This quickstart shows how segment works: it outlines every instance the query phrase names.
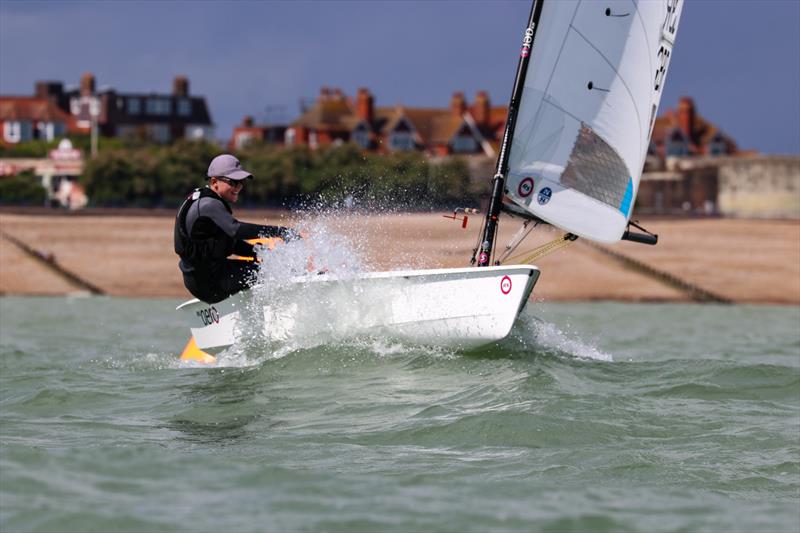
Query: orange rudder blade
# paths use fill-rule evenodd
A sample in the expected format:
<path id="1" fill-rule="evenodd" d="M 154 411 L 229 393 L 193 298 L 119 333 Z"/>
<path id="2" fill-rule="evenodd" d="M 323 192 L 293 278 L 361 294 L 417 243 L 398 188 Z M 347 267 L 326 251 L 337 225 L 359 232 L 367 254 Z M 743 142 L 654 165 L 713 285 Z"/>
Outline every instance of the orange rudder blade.
<path id="1" fill-rule="evenodd" d="M 180 357 L 180 361 L 192 361 L 207 364 L 211 364 L 216 362 L 216 358 L 213 356 L 201 350 L 197 345 L 193 336 L 192 335 L 187 343 Z"/>

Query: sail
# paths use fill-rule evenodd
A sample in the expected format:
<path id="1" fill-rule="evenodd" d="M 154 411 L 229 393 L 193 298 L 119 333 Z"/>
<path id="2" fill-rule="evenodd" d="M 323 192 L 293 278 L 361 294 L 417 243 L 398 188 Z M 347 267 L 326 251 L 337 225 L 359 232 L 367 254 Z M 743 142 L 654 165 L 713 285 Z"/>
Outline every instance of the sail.
<path id="1" fill-rule="evenodd" d="M 682 0 L 623 0 L 600 2 L 589 0 L 543 0 L 509 152 L 506 194 L 516 203 L 536 216 L 571 233 L 602 242 L 614 242 L 621 238 L 631 214 L 668 67 L 682 6 Z"/>

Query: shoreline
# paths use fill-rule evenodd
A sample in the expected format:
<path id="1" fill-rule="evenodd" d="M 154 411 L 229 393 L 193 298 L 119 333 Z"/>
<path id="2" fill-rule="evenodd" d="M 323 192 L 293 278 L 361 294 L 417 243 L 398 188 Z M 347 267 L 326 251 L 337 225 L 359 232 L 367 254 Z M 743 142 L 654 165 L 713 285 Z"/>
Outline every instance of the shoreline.
<path id="1" fill-rule="evenodd" d="M 579 241 L 536 262 L 543 274 L 534 291 L 533 300 L 552 302 L 584 302 L 607 301 L 655 303 L 690 302 L 697 298 L 677 284 L 670 285 L 648 270 L 667 275 L 733 303 L 773 305 L 800 305 L 800 220 L 693 218 L 651 218 L 640 223 L 661 236 L 655 248 L 626 242 L 598 248 Z M 0 231 L 56 261 L 61 268 L 112 296 L 144 298 L 192 298 L 183 286 L 172 247 L 172 226 L 175 213 L 170 210 L 130 212 L 126 209 L 76 214 L 48 210 L 48 214 L 11 212 L 0 208 Z M 350 237 L 360 258 L 369 271 L 467 266 L 481 218 L 471 218 L 467 231 L 442 217 L 443 213 L 399 213 L 388 215 L 339 214 L 309 221 L 298 221 L 298 215 L 284 210 L 236 210 L 241 220 L 277 225 L 312 224 L 321 235 L 328 232 Z M 6 237 L 0 236 L 0 295 L 57 296 L 80 292 L 74 285 L 28 255 Z M 551 227 L 537 229 L 522 250 L 533 248 L 559 236 Z M 502 224 L 497 246 L 504 246 L 516 230 L 517 224 Z M 631 264 L 645 265 L 644 269 L 631 269 Z"/>

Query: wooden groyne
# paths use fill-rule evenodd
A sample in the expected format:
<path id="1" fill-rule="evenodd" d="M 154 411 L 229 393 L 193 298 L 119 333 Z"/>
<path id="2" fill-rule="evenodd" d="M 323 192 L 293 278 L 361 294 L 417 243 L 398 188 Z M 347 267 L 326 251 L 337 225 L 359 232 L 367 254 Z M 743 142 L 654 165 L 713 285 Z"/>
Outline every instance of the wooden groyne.
<path id="1" fill-rule="evenodd" d="M 34 248 L 17 238 L 5 232 L 0 231 L 0 236 L 16 246 L 26 254 L 47 268 L 73 285 L 92 294 L 99 295 L 104 295 L 105 291 L 62 266 L 58 262 L 53 255 Z"/>
<path id="2" fill-rule="evenodd" d="M 688 295 L 693 301 L 705 303 L 734 304 L 733 300 L 703 288 L 697 285 L 684 280 L 668 272 L 653 267 L 639 260 L 630 257 L 601 245 L 589 241 L 583 240 L 583 244 L 613 259 L 625 267 L 645 275 L 666 285 L 674 288 Z"/>

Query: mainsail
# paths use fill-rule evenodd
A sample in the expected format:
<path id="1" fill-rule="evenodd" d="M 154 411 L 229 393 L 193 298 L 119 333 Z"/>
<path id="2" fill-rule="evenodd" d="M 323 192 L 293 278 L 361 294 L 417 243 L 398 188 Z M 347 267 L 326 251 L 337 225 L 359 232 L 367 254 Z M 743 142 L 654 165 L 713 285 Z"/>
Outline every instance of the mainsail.
<path id="1" fill-rule="evenodd" d="M 635 1 L 539 0 L 541 6 L 532 47 L 522 52 L 530 55 L 509 151 L 505 192 L 514 202 L 540 219 L 576 235 L 603 242 L 614 242 L 621 238 L 631 215 L 669 63 L 682 7 L 682 0 L 645 0 Z"/>

